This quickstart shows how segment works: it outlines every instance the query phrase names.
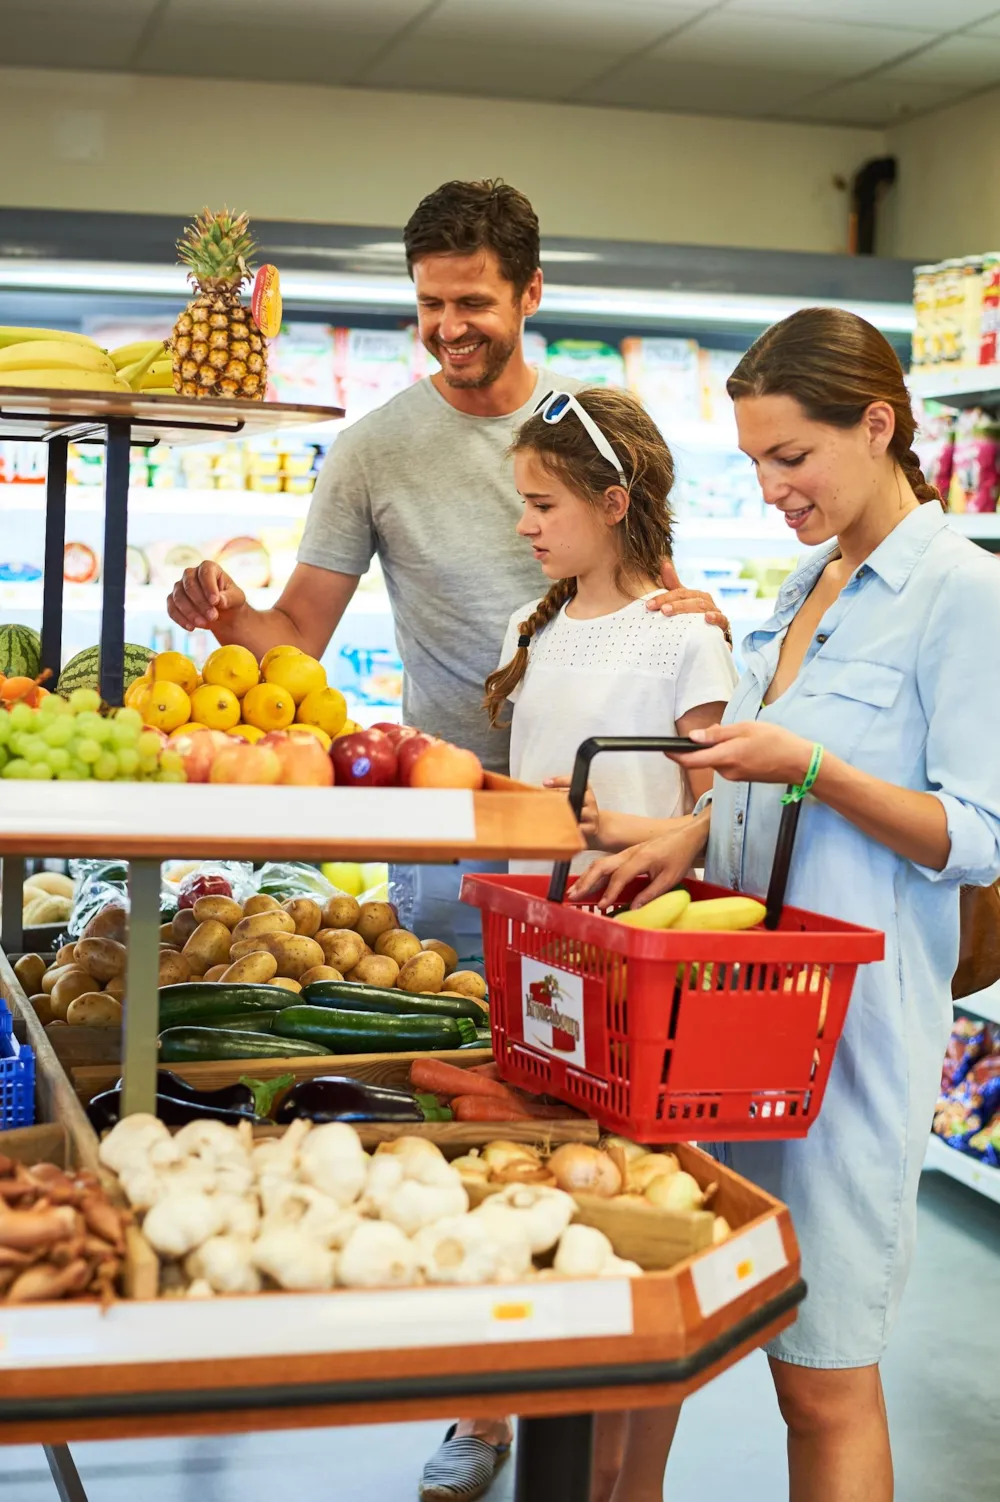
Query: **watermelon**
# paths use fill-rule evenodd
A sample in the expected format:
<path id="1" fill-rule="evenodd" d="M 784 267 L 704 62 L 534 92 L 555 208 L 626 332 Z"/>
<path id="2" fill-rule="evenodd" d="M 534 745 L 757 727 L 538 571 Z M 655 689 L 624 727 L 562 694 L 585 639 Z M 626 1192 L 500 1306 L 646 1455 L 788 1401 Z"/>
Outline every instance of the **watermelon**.
<path id="1" fill-rule="evenodd" d="M 82 688 L 99 691 L 100 648 L 96 646 L 84 650 L 71 659 L 62 670 L 58 682 L 57 692 L 67 699 L 73 691 Z M 126 643 L 124 649 L 124 678 L 123 689 L 127 690 L 134 681 L 142 676 L 155 654 L 150 648 Z"/>
<path id="2" fill-rule="evenodd" d="M 0 674 L 4 677 L 18 677 L 37 678 L 41 671 L 41 640 L 39 634 L 31 628 L 15 624 L 0 625 Z"/>

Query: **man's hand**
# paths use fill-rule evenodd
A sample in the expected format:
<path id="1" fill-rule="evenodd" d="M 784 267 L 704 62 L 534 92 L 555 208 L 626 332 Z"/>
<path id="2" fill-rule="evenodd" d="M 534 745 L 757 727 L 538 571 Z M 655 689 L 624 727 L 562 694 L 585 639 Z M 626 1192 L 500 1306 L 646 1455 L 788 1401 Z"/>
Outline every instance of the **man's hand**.
<path id="1" fill-rule="evenodd" d="M 184 630 L 190 632 L 198 628 L 211 629 L 222 615 L 235 611 L 246 605 L 246 594 L 215 562 L 205 561 L 196 568 L 187 568 L 167 599 L 167 611 L 170 618 Z"/>
<path id="2" fill-rule="evenodd" d="M 647 601 L 647 609 L 659 611 L 665 615 L 692 613 L 703 614 L 707 624 L 715 626 L 722 630 L 727 642 L 732 646 L 732 635 L 730 623 L 727 617 L 719 611 L 711 595 L 704 592 L 683 588 L 673 564 L 668 558 L 661 563 L 661 580 L 665 593 L 656 595 Z"/>

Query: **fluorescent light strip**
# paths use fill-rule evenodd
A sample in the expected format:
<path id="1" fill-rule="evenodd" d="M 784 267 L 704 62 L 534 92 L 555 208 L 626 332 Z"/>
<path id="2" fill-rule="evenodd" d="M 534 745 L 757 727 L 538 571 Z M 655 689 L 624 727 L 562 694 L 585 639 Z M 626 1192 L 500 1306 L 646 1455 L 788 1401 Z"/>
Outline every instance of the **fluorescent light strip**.
<path id="1" fill-rule="evenodd" d="M 910 304 L 854 301 L 841 304 L 829 299 L 583 287 L 548 283 L 545 290 L 543 312 L 594 319 L 620 319 L 695 326 L 722 325 L 766 326 L 805 306 L 842 306 L 868 319 L 885 332 L 910 333 L 915 325 Z M 80 262 L 11 260 L 0 264 L 0 290 L 44 291 L 184 297 L 189 285 L 181 268 Z M 287 272 L 282 275 L 282 291 L 289 304 L 344 308 L 387 307 L 414 310 L 413 284 L 405 277 L 366 277 L 348 274 Z"/>

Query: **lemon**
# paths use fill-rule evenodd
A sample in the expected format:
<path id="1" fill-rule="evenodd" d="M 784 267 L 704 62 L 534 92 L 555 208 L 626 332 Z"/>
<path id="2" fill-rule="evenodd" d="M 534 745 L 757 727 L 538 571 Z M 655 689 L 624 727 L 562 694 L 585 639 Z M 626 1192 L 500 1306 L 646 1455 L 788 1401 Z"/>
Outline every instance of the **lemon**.
<path id="1" fill-rule="evenodd" d="M 359 864 L 348 862 L 326 862 L 321 865 L 322 875 L 335 887 L 347 895 L 357 897 L 365 890 L 362 869 Z"/>
<path id="2" fill-rule="evenodd" d="M 298 706 L 296 719 L 299 723 L 319 727 L 330 737 L 338 735 L 343 729 L 347 719 L 347 710 L 346 699 L 337 688 L 327 687 L 309 692 Z"/>
<path id="3" fill-rule="evenodd" d="M 278 657 L 287 656 L 299 656 L 304 655 L 299 648 L 288 645 L 281 645 L 270 648 L 263 656 L 260 663 L 261 674 L 263 674 L 267 666 Z"/>
<path id="4" fill-rule="evenodd" d="M 322 727 L 312 724 L 304 724 L 297 722 L 289 727 L 289 734 L 296 735 L 303 735 L 307 734 L 317 739 L 325 750 L 329 750 L 332 743 L 331 737 Z"/>
<path id="5" fill-rule="evenodd" d="M 169 733 L 192 720 L 192 701 L 179 685 L 166 681 L 146 685 L 139 702 L 134 707 L 139 709 L 145 724 Z"/>
<path id="6" fill-rule="evenodd" d="M 283 730 L 293 723 L 295 712 L 295 704 L 290 692 L 278 684 L 264 683 L 251 688 L 244 698 L 242 706 L 242 717 L 245 724 L 265 732 Z"/>
<path id="7" fill-rule="evenodd" d="M 232 728 L 228 733 L 233 738 L 238 738 L 250 744 L 254 744 L 263 737 L 266 732 L 258 727 L 246 724 L 241 722 Z"/>
<path id="8" fill-rule="evenodd" d="M 319 661 L 300 652 L 293 656 L 288 654 L 272 658 L 264 672 L 265 682 L 286 689 L 291 695 L 297 707 L 309 694 L 325 689 L 327 685 L 326 673 Z"/>
<path id="9" fill-rule="evenodd" d="M 151 679 L 144 675 L 132 683 L 124 695 L 124 707 L 141 709 L 141 699 L 151 684 Z"/>
<path id="10" fill-rule="evenodd" d="M 200 724 L 210 729 L 223 731 L 228 730 L 239 723 L 241 716 L 240 703 L 234 691 L 228 687 L 207 682 L 193 692 L 190 702 L 193 718 Z"/>
<path id="11" fill-rule="evenodd" d="M 205 664 L 202 676 L 205 684 L 229 689 L 239 700 L 260 681 L 260 672 L 256 657 L 247 649 L 237 645 L 230 645 L 219 648 L 210 655 Z"/>
<path id="12" fill-rule="evenodd" d="M 333 738 L 337 739 L 346 735 L 355 733 L 361 730 L 362 726 L 357 722 L 347 718 L 342 728 Z"/>
<path id="13" fill-rule="evenodd" d="M 163 681 L 175 683 L 190 696 L 198 685 L 199 676 L 193 662 L 181 653 L 173 651 L 157 654 L 152 664 L 152 680 L 159 682 Z"/>
<path id="14" fill-rule="evenodd" d="M 193 734 L 198 731 L 208 728 L 204 725 L 197 722 L 192 721 L 182 725 L 170 734 L 170 739 L 174 739 L 186 735 Z"/>

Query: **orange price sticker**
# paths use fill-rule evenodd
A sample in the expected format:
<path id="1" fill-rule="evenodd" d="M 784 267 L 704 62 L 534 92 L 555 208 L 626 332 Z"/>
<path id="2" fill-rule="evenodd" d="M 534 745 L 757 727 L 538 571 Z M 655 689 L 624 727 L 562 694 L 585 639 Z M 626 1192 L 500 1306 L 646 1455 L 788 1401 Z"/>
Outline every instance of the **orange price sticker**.
<path id="1" fill-rule="evenodd" d="M 497 1304 L 493 1306 L 493 1318 L 499 1321 L 509 1322 L 530 1319 L 533 1313 L 533 1305 L 527 1302 L 516 1303 Z"/>
<path id="2" fill-rule="evenodd" d="M 742 1282 L 754 1274 L 754 1264 L 753 1260 L 748 1258 L 743 1260 L 737 1265 L 736 1272 L 737 1279 Z"/>
<path id="3" fill-rule="evenodd" d="M 275 265 L 265 264 L 260 267 L 255 278 L 251 299 L 251 308 L 253 316 L 262 334 L 267 338 L 273 338 L 280 332 L 282 319 L 282 302 L 279 273 Z"/>

